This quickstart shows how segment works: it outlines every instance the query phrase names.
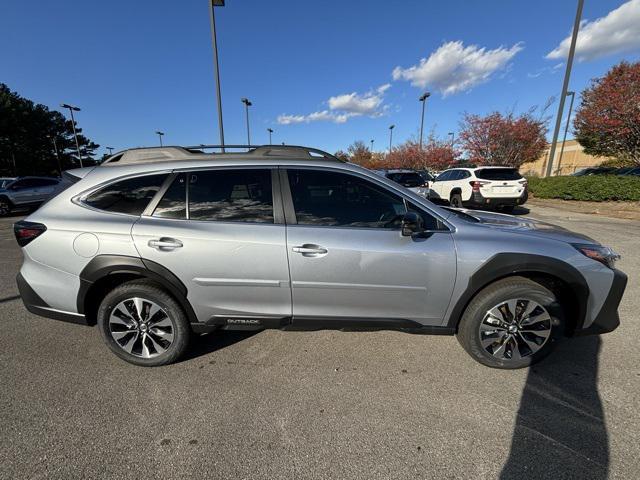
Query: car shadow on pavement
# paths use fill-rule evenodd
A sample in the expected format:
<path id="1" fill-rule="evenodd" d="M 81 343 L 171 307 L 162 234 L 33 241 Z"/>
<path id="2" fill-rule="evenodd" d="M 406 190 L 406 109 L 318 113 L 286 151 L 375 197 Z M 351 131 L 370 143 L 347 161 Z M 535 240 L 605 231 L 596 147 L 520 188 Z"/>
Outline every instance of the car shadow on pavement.
<path id="1" fill-rule="evenodd" d="M 500 479 L 529 478 L 579 478 L 606 479 L 608 474 L 609 454 L 608 435 L 602 405 L 597 388 L 598 360 L 601 340 L 597 335 L 563 341 L 547 359 L 530 368 L 522 395 L 513 435 L 510 453 L 501 473 Z"/>
<path id="2" fill-rule="evenodd" d="M 205 355 L 218 351 L 247 339 L 261 331 L 220 331 L 202 335 L 196 336 L 192 339 L 190 347 L 182 358 L 178 363 L 186 362 Z"/>

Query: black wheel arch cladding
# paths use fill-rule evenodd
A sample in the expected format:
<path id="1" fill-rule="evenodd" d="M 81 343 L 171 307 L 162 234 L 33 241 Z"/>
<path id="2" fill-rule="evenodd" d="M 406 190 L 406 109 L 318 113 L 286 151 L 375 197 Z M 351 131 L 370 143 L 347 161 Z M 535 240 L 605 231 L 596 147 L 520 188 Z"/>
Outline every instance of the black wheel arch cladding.
<path id="1" fill-rule="evenodd" d="M 80 286 L 77 298 L 77 308 L 79 313 L 85 313 L 86 298 L 94 284 L 111 275 L 128 274 L 155 281 L 173 295 L 184 310 L 190 322 L 194 323 L 198 321 L 194 311 L 187 299 L 188 290 L 181 280 L 165 267 L 153 261 L 136 257 L 115 255 L 97 255 L 84 268 L 80 274 Z"/>
<path id="2" fill-rule="evenodd" d="M 517 253 L 500 253 L 493 256 L 478 269 L 470 278 L 467 286 L 454 305 L 448 318 L 446 326 L 456 329 L 467 306 L 476 294 L 491 283 L 506 277 L 517 275 L 527 276 L 539 274 L 554 277 L 567 286 L 573 291 L 575 300 L 574 311 L 567 312 L 575 318 L 575 328 L 582 328 L 586 314 L 589 289 L 586 281 L 578 270 L 564 261 L 540 255 Z"/>

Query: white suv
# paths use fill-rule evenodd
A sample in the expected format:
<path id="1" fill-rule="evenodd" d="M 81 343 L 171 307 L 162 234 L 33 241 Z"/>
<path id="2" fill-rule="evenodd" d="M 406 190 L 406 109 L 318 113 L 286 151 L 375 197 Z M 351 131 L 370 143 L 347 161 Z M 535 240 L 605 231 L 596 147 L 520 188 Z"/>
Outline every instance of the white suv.
<path id="1" fill-rule="evenodd" d="M 515 206 L 524 204 L 528 200 L 527 181 L 519 173 L 517 169 L 508 167 L 480 167 L 478 168 L 455 168 L 444 171 L 432 182 L 429 194 L 429 199 L 439 199 L 448 201 L 451 206 L 460 208 L 464 206 L 485 207 L 493 207 L 502 209 L 506 211 L 512 211 Z"/>

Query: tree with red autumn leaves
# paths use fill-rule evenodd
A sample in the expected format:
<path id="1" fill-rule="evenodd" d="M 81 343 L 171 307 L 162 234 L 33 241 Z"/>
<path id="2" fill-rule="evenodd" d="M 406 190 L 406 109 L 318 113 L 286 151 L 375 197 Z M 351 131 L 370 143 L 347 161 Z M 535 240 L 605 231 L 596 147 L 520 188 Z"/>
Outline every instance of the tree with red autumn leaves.
<path id="1" fill-rule="evenodd" d="M 466 114 L 461 123 L 461 130 L 459 137 L 462 147 L 467 152 L 469 162 L 481 165 L 500 165 L 518 167 L 524 163 L 536 160 L 542 155 L 547 145 L 545 137 L 547 130 L 545 118 L 534 118 L 533 109 L 528 112 L 520 115 L 514 115 L 513 113 L 503 114 L 495 112 L 485 116 Z"/>
<path id="2" fill-rule="evenodd" d="M 431 136 L 421 149 L 419 142 L 411 140 L 397 146 L 386 156 L 385 162 L 388 168 L 405 168 L 419 170 L 442 170 L 457 162 L 460 153 L 452 145 L 450 141 L 444 141 Z"/>
<path id="3" fill-rule="evenodd" d="M 635 63 L 621 62 L 610 70 L 604 77 L 593 80 L 591 86 L 583 91 L 581 97 L 581 104 L 577 110 L 574 122 L 574 128 L 576 139 L 584 148 L 585 153 L 597 156 L 605 156 L 614 157 L 640 164 L 640 62 Z"/>

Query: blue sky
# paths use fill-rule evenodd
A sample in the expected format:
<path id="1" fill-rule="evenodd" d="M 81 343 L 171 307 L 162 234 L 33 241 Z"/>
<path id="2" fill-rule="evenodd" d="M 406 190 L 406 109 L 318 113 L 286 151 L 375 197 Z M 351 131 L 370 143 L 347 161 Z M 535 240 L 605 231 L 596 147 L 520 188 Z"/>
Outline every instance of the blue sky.
<path id="1" fill-rule="evenodd" d="M 388 126 L 395 123 L 394 142 L 417 134 L 420 116 L 418 97 L 425 89 L 434 92 L 428 102 L 424 129 L 442 136 L 457 129 L 463 112 L 483 114 L 496 110 L 524 111 L 560 92 L 564 69 L 562 41 L 570 34 L 577 2 L 573 0 L 537 1 L 494 0 L 476 1 L 291 1 L 227 0 L 225 8 L 216 8 L 226 143 L 246 143 L 242 97 L 251 98 L 252 143 L 267 143 L 269 126 L 275 130 L 274 143 L 306 144 L 333 151 L 347 146 L 354 140 L 375 140 L 376 151 L 388 147 Z M 207 0 L 113 0 L 106 2 L 74 0 L 44 1 L 3 0 L 0 22 L 0 43 L 4 46 L 0 64 L 0 80 L 22 95 L 55 109 L 63 101 L 82 107 L 77 119 L 86 134 L 101 145 L 119 148 L 157 144 L 156 129 L 166 131 L 165 144 L 218 143 L 213 67 Z M 622 59 L 637 61 L 640 57 L 640 0 L 586 0 L 583 17 L 586 22 L 570 86 L 579 91 Z M 548 113 L 555 115 L 556 103 Z"/>

